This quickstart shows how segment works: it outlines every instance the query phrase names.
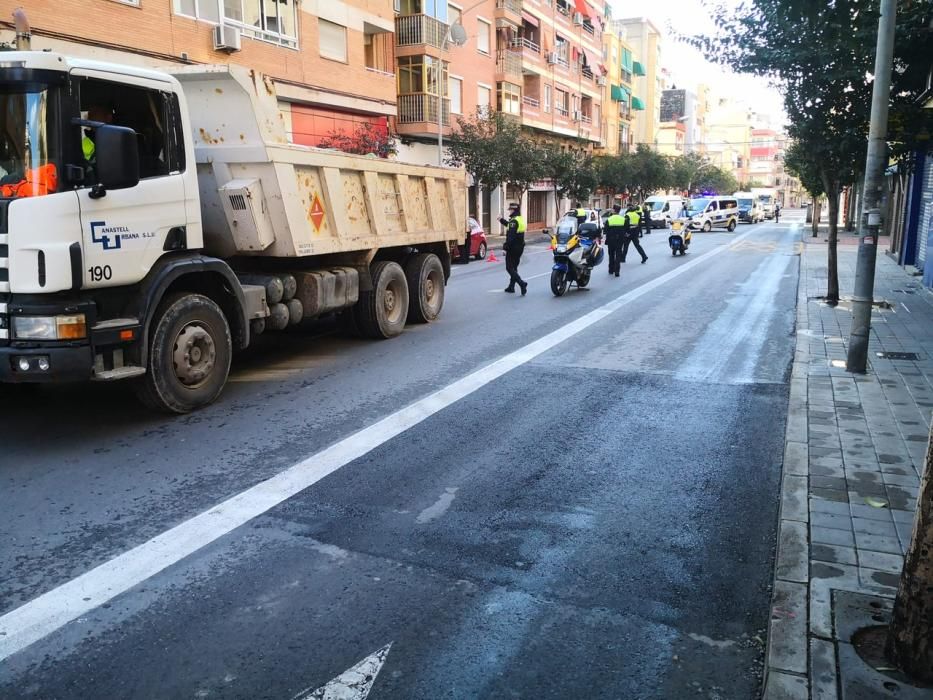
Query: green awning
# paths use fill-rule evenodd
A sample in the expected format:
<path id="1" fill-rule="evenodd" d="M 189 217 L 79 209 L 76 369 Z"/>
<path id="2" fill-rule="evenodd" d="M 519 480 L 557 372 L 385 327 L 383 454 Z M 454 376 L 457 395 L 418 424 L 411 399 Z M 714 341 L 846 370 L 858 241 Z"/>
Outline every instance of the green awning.
<path id="1" fill-rule="evenodd" d="M 646 76 L 647 74 L 642 64 L 638 61 L 633 61 L 633 71 L 634 75 L 639 76 Z"/>
<path id="2" fill-rule="evenodd" d="M 621 86 L 612 83 L 611 88 L 611 99 L 615 101 L 623 101 L 625 96 L 623 89 Z"/>
<path id="3" fill-rule="evenodd" d="M 631 50 L 627 49 L 622 49 L 622 69 L 629 73 L 633 73 L 633 56 Z"/>
<path id="4" fill-rule="evenodd" d="M 637 97 L 633 96 L 631 99 L 631 105 L 634 110 L 644 111 L 645 107 L 644 103 Z"/>

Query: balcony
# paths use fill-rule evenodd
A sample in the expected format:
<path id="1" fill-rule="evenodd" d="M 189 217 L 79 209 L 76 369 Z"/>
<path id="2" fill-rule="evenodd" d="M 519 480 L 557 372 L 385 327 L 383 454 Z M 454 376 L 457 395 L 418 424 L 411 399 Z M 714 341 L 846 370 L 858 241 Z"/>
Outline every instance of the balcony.
<path id="1" fill-rule="evenodd" d="M 504 20 L 518 27 L 521 27 L 522 17 L 522 0 L 496 0 L 496 6 L 494 16 L 495 20 Z"/>
<path id="2" fill-rule="evenodd" d="M 438 96 L 422 93 L 399 95 L 397 104 L 398 112 L 397 121 L 400 127 L 404 125 L 423 125 L 427 133 L 437 134 L 438 106 Z M 443 112 L 442 123 L 445 127 L 450 126 L 450 100 L 446 98 L 441 100 Z M 412 130 L 406 128 L 405 133 L 421 133 L 418 129 Z"/>
<path id="3" fill-rule="evenodd" d="M 515 51 L 505 50 L 497 52 L 496 75 L 496 82 L 510 78 L 511 77 L 517 77 L 522 75 L 522 53 Z"/>
<path id="4" fill-rule="evenodd" d="M 447 48 L 443 46 L 449 26 L 433 17 L 421 14 L 399 16 L 395 18 L 395 30 L 396 46 L 408 46 L 429 45 L 438 49 Z"/>

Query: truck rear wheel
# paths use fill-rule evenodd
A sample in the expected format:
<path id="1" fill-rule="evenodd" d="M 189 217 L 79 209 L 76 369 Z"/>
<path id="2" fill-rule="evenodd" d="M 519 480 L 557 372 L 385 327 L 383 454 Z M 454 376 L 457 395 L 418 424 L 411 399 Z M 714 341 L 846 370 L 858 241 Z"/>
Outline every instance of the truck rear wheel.
<path id="1" fill-rule="evenodd" d="M 409 291 L 405 274 L 399 264 L 389 261 L 380 261 L 371 265 L 372 291 L 360 293 L 358 302 L 355 308 L 357 326 L 363 336 L 376 339 L 386 339 L 399 335 L 404 329 L 407 319 L 409 307 Z"/>
<path id="2" fill-rule="evenodd" d="M 415 255 L 406 263 L 405 270 L 410 299 L 409 303 L 408 318 L 414 323 L 427 323 L 435 320 L 440 313 L 443 306 L 445 293 L 445 282 L 443 268 L 439 259 L 436 255 L 428 253 Z"/>
<path id="3" fill-rule="evenodd" d="M 153 409 L 169 413 L 184 414 L 211 403 L 219 396 L 225 384 L 229 371 L 232 352 L 231 334 L 228 322 L 218 305 L 206 296 L 189 293 L 177 293 L 165 298 L 157 309 L 150 332 L 149 361 L 146 375 L 140 378 L 136 386 L 137 395 L 144 404 Z"/>

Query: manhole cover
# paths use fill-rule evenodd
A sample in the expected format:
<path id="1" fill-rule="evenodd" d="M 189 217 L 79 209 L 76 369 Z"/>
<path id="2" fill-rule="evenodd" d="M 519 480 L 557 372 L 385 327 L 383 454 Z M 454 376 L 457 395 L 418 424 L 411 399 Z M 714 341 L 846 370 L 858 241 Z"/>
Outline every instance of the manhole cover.
<path id="1" fill-rule="evenodd" d="M 876 352 L 876 357 L 884 359 L 918 361 L 920 358 L 918 353 L 908 352 Z"/>

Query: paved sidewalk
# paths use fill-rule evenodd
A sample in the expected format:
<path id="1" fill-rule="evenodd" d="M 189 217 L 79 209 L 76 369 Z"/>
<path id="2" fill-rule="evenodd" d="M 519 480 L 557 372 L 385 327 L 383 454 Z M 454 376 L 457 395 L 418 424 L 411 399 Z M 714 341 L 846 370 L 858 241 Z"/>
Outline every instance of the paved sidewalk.
<path id="1" fill-rule="evenodd" d="M 888 301 L 892 306 L 873 310 L 869 373 L 853 376 L 844 369 L 851 316 L 847 301 L 832 309 L 817 299 L 826 292 L 826 237 L 811 238 L 808 226 L 804 230 L 798 293 L 796 351 L 793 365 L 785 449 L 780 529 L 768 647 L 765 699 L 792 698 L 828 700 L 863 697 L 933 697 L 933 693 L 889 684 L 886 694 L 861 695 L 845 684 L 847 673 L 862 663 L 834 627 L 834 591 L 855 591 L 891 599 L 895 595 L 905 551 L 909 543 L 933 406 L 933 294 L 879 250 L 874 299 Z M 857 248 L 855 237 L 843 234 L 839 247 L 839 278 L 842 297 L 852 292 Z M 913 352 L 920 357 L 915 361 L 878 358 L 877 352 Z"/>

